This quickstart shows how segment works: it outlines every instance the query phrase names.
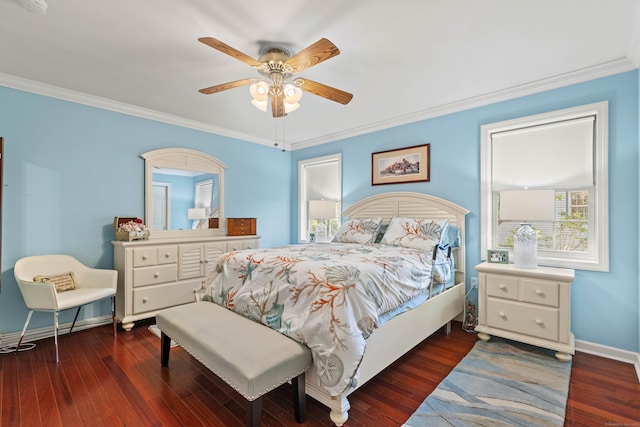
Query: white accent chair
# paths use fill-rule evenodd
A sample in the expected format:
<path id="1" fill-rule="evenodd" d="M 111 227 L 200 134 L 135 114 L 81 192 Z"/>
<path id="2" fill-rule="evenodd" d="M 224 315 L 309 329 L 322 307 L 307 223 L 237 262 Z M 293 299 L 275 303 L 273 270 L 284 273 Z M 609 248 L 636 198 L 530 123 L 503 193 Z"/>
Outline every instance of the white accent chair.
<path id="1" fill-rule="evenodd" d="M 71 333 L 77 319 L 81 306 L 107 298 L 112 298 L 112 311 L 113 335 L 117 336 L 117 321 L 115 315 L 115 298 L 117 286 L 117 271 L 113 270 L 89 268 L 70 255 L 42 255 L 23 258 L 17 261 L 14 267 L 14 275 L 24 299 L 26 306 L 30 309 L 17 346 L 15 351 L 19 349 L 32 315 L 34 311 L 54 312 L 54 336 L 56 352 L 56 362 L 59 361 L 58 348 L 59 312 L 68 309 L 78 307 L 69 333 Z M 69 272 L 73 272 L 76 289 L 58 292 L 51 282 L 38 282 L 33 280 L 37 276 L 46 276 Z"/>

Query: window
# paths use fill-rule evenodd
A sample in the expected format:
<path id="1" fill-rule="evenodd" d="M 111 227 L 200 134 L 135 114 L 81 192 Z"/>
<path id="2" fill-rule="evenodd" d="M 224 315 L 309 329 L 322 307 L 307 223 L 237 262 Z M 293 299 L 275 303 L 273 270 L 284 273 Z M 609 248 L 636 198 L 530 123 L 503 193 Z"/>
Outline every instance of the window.
<path id="1" fill-rule="evenodd" d="M 525 187 L 555 189 L 555 204 L 554 221 L 532 223 L 538 234 L 538 252 L 539 264 L 543 265 L 601 271 L 608 271 L 608 220 L 607 167 L 607 103 L 603 102 L 564 110 L 481 126 L 481 202 L 482 258 L 486 256 L 486 249 L 511 249 L 513 245 L 513 235 L 519 226 L 518 221 L 498 221 L 500 191 Z"/>
<path id="2" fill-rule="evenodd" d="M 308 241 L 310 232 L 314 230 L 317 224 L 317 219 L 308 217 L 309 200 L 327 200 L 336 201 L 336 217 L 327 221 L 327 233 L 329 240 L 333 237 L 340 225 L 341 199 L 342 182 L 341 177 L 341 153 L 322 157 L 299 161 L 298 176 L 299 193 L 298 198 L 298 240 L 302 242 Z"/>

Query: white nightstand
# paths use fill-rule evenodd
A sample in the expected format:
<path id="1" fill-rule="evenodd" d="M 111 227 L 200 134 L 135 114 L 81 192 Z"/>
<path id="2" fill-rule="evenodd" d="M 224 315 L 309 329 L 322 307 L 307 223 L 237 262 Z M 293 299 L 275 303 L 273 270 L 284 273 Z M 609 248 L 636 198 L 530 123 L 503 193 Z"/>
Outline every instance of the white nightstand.
<path id="1" fill-rule="evenodd" d="M 560 360 L 569 361 L 575 352 L 575 338 L 571 331 L 570 308 L 570 285 L 574 278 L 574 270 L 548 267 L 528 268 L 519 268 L 511 264 L 485 263 L 475 266 L 479 274 L 478 305 L 478 324 L 475 329 L 480 339 L 487 341 L 493 335 L 542 347 L 556 350 L 556 357 Z"/>

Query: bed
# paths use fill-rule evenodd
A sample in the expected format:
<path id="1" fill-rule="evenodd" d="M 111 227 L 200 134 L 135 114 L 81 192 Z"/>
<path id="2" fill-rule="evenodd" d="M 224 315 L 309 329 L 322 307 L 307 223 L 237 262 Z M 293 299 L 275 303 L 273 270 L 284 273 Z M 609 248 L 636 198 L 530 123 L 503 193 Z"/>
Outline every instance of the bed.
<path id="1" fill-rule="evenodd" d="M 390 192 L 363 199 L 344 211 L 345 220 L 334 242 L 326 244 L 307 244 L 230 252 L 221 256 L 215 271 L 202 286 L 203 297 L 262 323 L 308 346 L 314 357 L 314 365 L 307 374 L 306 393 L 331 409 L 330 418 L 338 427 L 346 422 L 350 405 L 347 397 L 374 376 L 427 337 L 462 314 L 464 295 L 464 227 L 467 210 L 451 202 L 422 193 Z"/>

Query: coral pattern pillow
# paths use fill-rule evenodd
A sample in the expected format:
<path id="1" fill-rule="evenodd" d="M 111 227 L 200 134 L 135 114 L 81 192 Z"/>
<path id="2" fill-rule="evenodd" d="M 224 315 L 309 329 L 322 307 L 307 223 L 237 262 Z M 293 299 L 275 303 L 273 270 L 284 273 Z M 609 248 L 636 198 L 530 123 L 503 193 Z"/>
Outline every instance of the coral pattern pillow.
<path id="1" fill-rule="evenodd" d="M 449 221 L 443 220 L 434 221 L 427 219 L 418 219 L 398 217 L 394 217 L 391 221 L 381 243 L 387 245 L 426 250 L 431 250 L 434 246 L 439 244 L 443 230 L 447 227 Z"/>
<path id="2" fill-rule="evenodd" d="M 350 220 L 342 224 L 332 241 L 342 243 L 358 243 L 363 244 L 372 243 L 377 235 L 378 229 L 382 221 L 382 218 L 374 218 L 372 219 L 358 219 Z"/>
<path id="3" fill-rule="evenodd" d="M 35 282 L 49 282 L 55 286 L 56 292 L 62 292 L 72 290 L 76 288 L 76 285 L 74 277 L 73 272 L 60 273 L 62 274 L 50 275 L 46 276 L 40 275 L 35 276 L 33 280 Z"/>

